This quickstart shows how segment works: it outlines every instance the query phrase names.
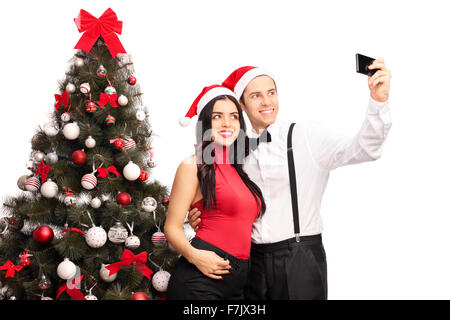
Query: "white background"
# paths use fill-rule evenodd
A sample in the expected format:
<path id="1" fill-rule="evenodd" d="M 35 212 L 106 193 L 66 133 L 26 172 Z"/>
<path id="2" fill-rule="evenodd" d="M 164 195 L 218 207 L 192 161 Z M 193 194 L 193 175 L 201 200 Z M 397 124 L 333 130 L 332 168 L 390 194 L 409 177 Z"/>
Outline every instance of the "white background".
<path id="1" fill-rule="evenodd" d="M 143 91 L 156 138 L 153 144 L 158 165 L 151 175 L 170 187 L 177 166 L 182 159 L 192 153 L 194 126 L 179 128 L 177 121 L 186 111 L 203 86 L 222 81 L 235 68 L 246 65 L 260 66 L 271 71 L 276 77 L 280 99 L 280 118 L 296 121 L 315 120 L 343 133 L 355 134 L 362 122 L 369 97 L 366 77 L 355 72 L 355 53 L 384 58 L 392 71 L 391 102 L 393 125 L 380 161 L 336 169 L 332 172 L 322 206 L 324 225 L 324 243 L 328 255 L 329 299 L 450 299 L 449 212 L 449 174 L 447 169 L 450 162 L 448 125 L 450 117 L 449 74 L 449 46 L 450 22 L 444 1 L 162 1 L 10 1 L 0 6 L 1 75 L 0 80 L 1 196 L 17 193 L 16 179 L 27 172 L 25 167 L 31 148 L 30 142 L 37 126 L 45 123 L 53 107 L 58 80 L 63 79 L 68 61 L 75 52 L 73 48 L 80 36 L 73 21 L 81 7 L 98 17 L 110 6 L 124 23 L 121 41 L 135 63 L 136 75 Z"/>

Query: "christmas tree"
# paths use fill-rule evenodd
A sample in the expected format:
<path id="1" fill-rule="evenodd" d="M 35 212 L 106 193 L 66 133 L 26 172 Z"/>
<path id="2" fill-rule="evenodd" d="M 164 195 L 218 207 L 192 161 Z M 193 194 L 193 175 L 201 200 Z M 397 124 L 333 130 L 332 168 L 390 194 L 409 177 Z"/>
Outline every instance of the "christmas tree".
<path id="1" fill-rule="evenodd" d="M 30 173 L 19 178 L 18 185 L 23 191 L 15 196 L 8 196 L 3 205 L 4 216 L 0 219 L 0 295 L 9 299 L 121 299 L 163 299 L 171 271 L 179 255 L 168 246 L 162 231 L 168 202 L 168 190 L 158 182 L 149 180 L 154 166 L 151 147 L 152 133 L 151 126 L 147 118 L 148 110 L 143 106 L 142 93 L 134 75 L 133 64 L 116 34 L 121 34 L 122 24 L 112 10 L 108 8 L 98 20 L 82 9 L 75 22 L 80 32 L 84 32 L 76 46 L 77 51 L 71 61 L 65 77 L 59 84 L 59 93 L 55 94 L 55 103 L 50 121 L 37 131 L 31 141 L 32 149 L 28 166 Z"/>

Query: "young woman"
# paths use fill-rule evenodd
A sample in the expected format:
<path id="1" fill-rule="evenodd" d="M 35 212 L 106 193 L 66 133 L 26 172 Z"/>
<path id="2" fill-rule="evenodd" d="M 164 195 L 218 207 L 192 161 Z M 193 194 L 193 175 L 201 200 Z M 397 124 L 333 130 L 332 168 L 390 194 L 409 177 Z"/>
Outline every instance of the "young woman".
<path id="1" fill-rule="evenodd" d="M 178 167 L 172 187 L 171 196 L 164 230 L 168 241 L 182 256 L 177 263 L 170 279 L 167 294 L 167 299 L 242 299 L 249 269 L 249 262 L 252 224 L 257 217 L 265 211 L 265 205 L 261 191 L 248 177 L 242 168 L 242 157 L 246 156 L 245 145 L 245 124 L 240 106 L 233 92 L 226 88 L 218 85 L 205 87 L 192 105 L 186 117 L 199 114 L 196 130 L 197 139 L 196 154 L 185 159 Z M 202 211 L 202 219 L 195 237 L 190 244 L 183 231 L 183 226 L 187 212 L 193 206 Z"/>

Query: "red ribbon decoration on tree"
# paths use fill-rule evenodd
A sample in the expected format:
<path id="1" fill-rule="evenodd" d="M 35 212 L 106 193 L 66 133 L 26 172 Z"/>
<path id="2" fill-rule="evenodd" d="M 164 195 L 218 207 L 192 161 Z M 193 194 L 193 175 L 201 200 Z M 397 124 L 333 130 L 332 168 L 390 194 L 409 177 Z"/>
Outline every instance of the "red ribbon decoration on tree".
<path id="1" fill-rule="evenodd" d="M 79 32 L 85 32 L 74 48 L 83 50 L 89 52 L 99 37 L 102 36 L 113 58 L 115 58 L 118 53 L 126 53 L 125 50 L 116 34 L 121 34 L 122 30 L 122 21 L 119 21 L 115 12 L 109 7 L 98 19 L 85 10 L 81 9 L 78 16 L 74 20 Z"/>
<path id="2" fill-rule="evenodd" d="M 38 167 L 38 168 L 35 173 L 36 175 L 41 174 L 41 183 L 43 183 L 47 180 L 47 176 L 50 169 L 50 166 L 44 165 L 46 164 L 42 161 L 41 161 Z"/>
<path id="3" fill-rule="evenodd" d="M 67 229 L 63 229 L 61 232 L 61 233 L 70 232 L 75 232 L 80 234 L 82 235 L 86 234 L 83 231 L 77 228 L 65 228 Z"/>
<path id="4" fill-rule="evenodd" d="M 102 167 L 97 168 L 98 174 L 97 176 L 100 178 L 105 178 L 109 172 L 110 172 L 114 174 L 118 177 L 120 176 L 120 174 L 117 170 L 115 166 L 111 165 L 113 166 L 111 166 L 107 168 L 100 168 Z"/>
<path id="5" fill-rule="evenodd" d="M 29 257 L 32 257 L 33 255 L 29 253 L 29 249 L 25 249 L 27 250 L 25 251 L 21 254 L 18 256 L 22 259 L 27 258 Z"/>
<path id="6" fill-rule="evenodd" d="M 59 109 L 59 108 L 62 104 L 66 110 L 69 111 L 70 109 L 69 97 L 70 97 L 68 92 L 66 91 L 64 91 L 62 95 L 57 94 L 53 95 L 55 96 L 56 103 L 55 101 L 55 109 Z"/>
<path id="7" fill-rule="evenodd" d="M 133 263 L 137 271 L 141 273 L 150 280 L 151 278 L 151 274 L 154 272 L 148 268 L 145 264 L 147 260 L 147 252 L 142 252 L 135 256 L 129 249 L 124 249 L 123 253 L 121 257 L 121 261 L 106 266 L 107 269 L 110 270 L 109 274 L 110 276 L 118 272 L 122 266 L 127 266 Z"/>
<path id="8" fill-rule="evenodd" d="M 15 272 L 19 272 L 23 267 L 24 266 L 17 265 L 17 266 L 9 260 L 4 264 L 4 265 L 0 267 L 0 270 L 6 270 L 6 274 L 5 278 L 10 278 L 8 277 L 14 278 L 15 274 Z"/>
<path id="9" fill-rule="evenodd" d="M 86 300 L 86 299 L 82 293 L 77 287 L 78 284 L 80 284 L 82 279 L 83 279 L 83 274 L 79 277 L 74 279 L 70 282 L 68 281 L 64 284 L 59 287 L 57 291 L 56 299 L 58 299 L 61 294 L 65 291 L 66 291 L 68 295 L 72 297 L 75 300 Z"/>
<path id="10" fill-rule="evenodd" d="M 120 107 L 117 103 L 117 94 L 115 94 L 109 95 L 104 93 L 100 93 L 100 98 L 97 102 L 98 105 L 103 108 L 106 104 L 110 104 L 113 108 L 117 108 Z"/>

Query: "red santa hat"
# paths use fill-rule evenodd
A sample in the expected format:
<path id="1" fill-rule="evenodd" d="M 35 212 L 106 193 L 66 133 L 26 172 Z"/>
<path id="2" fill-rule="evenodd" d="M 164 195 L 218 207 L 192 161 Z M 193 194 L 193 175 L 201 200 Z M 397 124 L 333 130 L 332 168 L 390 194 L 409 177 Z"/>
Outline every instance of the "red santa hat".
<path id="1" fill-rule="evenodd" d="M 227 88 L 221 85 L 216 84 L 204 88 L 194 101 L 186 114 L 184 118 L 179 119 L 179 124 L 184 127 L 188 126 L 192 117 L 199 114 L 207 104 L 215 98 L 219 96 L 228 95 L 232 96 L 238 100 L 234 92 Z"/>
<path id="2" fill-rule="evenodd" d="M 245 66 L 240 68 L 239 68 L 232 72 L 225 80 L 222 85 L 234 91 L 239 100 L 240 99 L 248 83 L 256 77 L 262 75 L 266 75 L 274 79 L 274 77 L 268 72 L 259 68 L 251 66 Z"/>

